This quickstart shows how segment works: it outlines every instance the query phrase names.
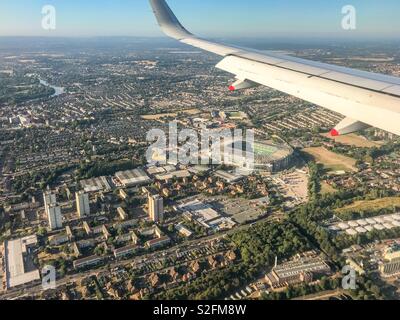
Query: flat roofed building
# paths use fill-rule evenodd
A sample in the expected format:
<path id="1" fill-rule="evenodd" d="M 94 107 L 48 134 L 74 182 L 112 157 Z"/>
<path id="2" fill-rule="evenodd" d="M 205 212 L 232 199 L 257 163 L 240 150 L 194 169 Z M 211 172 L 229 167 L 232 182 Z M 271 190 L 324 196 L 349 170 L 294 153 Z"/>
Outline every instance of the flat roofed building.
<path id="1" fill-rule="evenodd" d="M 140 240 L 138 236 L 137 236 L 135 232 L 132 232 L 131 234 L 131 238 L 134 244 L 135 245 L 137 245 L 138 244 Z"/>
<path id="2" fill-rule="evenodd" d="M 126 228 L 133 227 L 137 225 L 138 225 L 139 221 L 136 219 L 130 219 L 132 220 L 125 221 L 118 223 L 117 223 L 112 226 L 117 229 L 120 228 Z"/>
<path id="3" fill-rule="evenodd" d="M 287 286 L 298 283 L 303 282 L 308 282 L 312 280 L 314 275 L 325 275 L 331 273 L 331 269 L 327 263 L 322 259 L 318 257 L 302 257 L 282 264 L 277 266 L 273 268 L 272 272 L 266 275 L 266 279 L 269 284 L 274 288 L 278 287 Z"/>
<path id="4" fill-rule="evenodd" d="M 70 241 L 70 238 L 67 233 L 61 233 L 61 234 L 50 236 L 48 240 L 49 240 L 50 245 L 55 246 L 57 246 L 66 243 Z"/>
<path id="5" fill-rule="evenodd" d="M 381 274 L 384 278 L 388 278 L 393 277 L 400 275 L 400 259 L 396 259 L 394 260 L 389 262 L 385 262 L 380 265 L 379 268 Z"/>
<path id="6" fill-rule="evenodd" d="M 374 229 L 374 227 L 370 225 L 366 226 L 365 228 L 368 232 L 372 232 Z"/>
<path id="7" fill-rule="evenodd" d="M 164 220 L 164 206 L 163 199 L 161 196 L 157 195 L 149 195 L 148 198 L 149 216 L 152 221 L 157 223 Z"/>
<path id="8" fill-rule="evenodd" d="M 389 223 L 385 223 L 383 224 L 385 228 L 385 229 L 389 230 L 395 228 L 395 226 L 393 224 Z"/>
<path id="9" fill-rule="evenodd" d="M 67 235 L 68 235 L 69 238 L 72 242 L 74 239 L 74 235 L 72 230 L 70 226 L 66 226 L 65 230 Z"/>
<path id="10" fill-rule="evenodd" d="M 227 172 L 228 171 L 226 171 L 219 170 L 214 173 L 214 176 L 223 180 L 227 182 L 228 183 L 234 183 L 239 181 L 243 179 L 243 176 L 241 175 L 236 174 Z"/>
<path id="11" fill-rule="evenodd" d="M 384 220 L 387 222 L 392 223 L 390 222 L 397 221 L 392 217 L 394 216 L 388 215 L 386 216 L 384 216 Z"/>
<path id="12" fill-rule="evenodd" d="M 193 232 L 191 231 L 183 225 L 181 224 L 179 224 L 175 226 L 175 228 L 179 233 L 188 238 L 192 236 L 193 234 Z"/>
<path id="13" fill-rule="evenodd" d="M 209 170 L 211 169 L 207 166 L 196 165 L 196 166 L 190 167 L 189 166 L 188 171 L 193 174 L 197 175 L 211 171 Z"/>
<path id="14" fill-rule="evenodd" d="M 52 204 L 47 206 L 47 213 L 49 226 L 51 230 L 54 230 L 61 229 L 63 226 L 62 218 L 61 209 L 57 204 Z"/>
<path id="15" fill-rule="evenodd" d="M 119 207 L 118 206 L 117 211 L 119 215 L 120 219 L 124 221 L 128 219 L 129 217 L 125 210 L 121 207 Z"/>
<path id="16" fill-rule="evenodd" d="M 392 261 L 396 259 L 400 259 L 400 245 L 396 243 L 397 244 L 392 245 L 385 249 L 384 254 L 384 256 L 385 260 Z"/>
<path id="17" fill-rule="evenodd" d="M 358 227 L 354 230 L 358 231 L 356 232 L 361 234 L 363 233 L 366 233 L 368 231 L 363 227 Z"/>
<path id="18" fill-rule="evenodd" d="M 162 237 L 148 241 L 146 243 L 146 247 L 152 249 L 154 249 L 168 245 L 171 241 L 169 237 L 168 236 L 164 236 Z"/>
<path id="19" fill-rule="evenodd" d="M 154 232 L 154 235 L 159 238 L 163 236 L 163 234 L 161 230 L 158 226 L 154 226 L 153 228 Z"/>
<path id="20" fill-rule="evenodd" d="M 81 254 L 79 246 L 75 241 L 72 245 L 72 246 L 74 253 L 75 257 L 77 257 L 81 256 Z"/>
<path id="21" fill-rule="evenodd" d="M 374 217 L 376 218 L 372 218 L 374 219 L 376 223 L 381 224 L 385 223 L 385 219 L 384 221 L 383 217 Z"/>
<path id="22" fill-rule="evenodd" d="M 394 227 L 399 228 L 400 226 L 400 221 L 394 221 L 392 222 L 393 226 L 396 226 Z"/>
<path id="23" fill-rule="evenodd" d="M 150 175 L 155 175 L 165 173 L 166 171 L 165 169 L 161 167 L 152 166 L 148 168 L 147 171 Z"/>
<path id="24" fill-rule="evenodd" d="M 120 181 L 123 186 L 127 187 L 138 186 L 142 185 L 149 184 L 153 181 L 152 180 L 142 169 L 137 169 L 133 170 L 125 171 L 118 172 L 115 174 L 116 178 Z"/>
<path id="25" fill-rule="evenodd" d="M 114 250 L 114 255 L 116 259 L 122 258 L 133 254 L 137 251 L 138 247 L 137 245 L 130 245 L 117 249 Z"/>
<path id="26" fill-rule="evenodd" d="M 100 264 L 103 260 L 103 257 L 95 256 L 96 255 L 88 257 L 87 257 L 73 261 L 73 265 L 75 269 L 79 269 L 88 267 Z"/>
<path id="27" fill-rule="evenodd" d="M 354 221 L 349 221 L 348 224 L 351 228 L 355 228 L 359 227 L 359 226 L 358 222 Z"/>
<path id="28" fill-rule="evenodd" d="M 347 229 L 346 232 L 348 235 L 353 236 L 357 235 L 359 233 L 354 229 Z"/>
<path id="29" fill-rule="evenodd" d="M 107 225 L 103 225 L 102 227 L 102 231 L 103 235 L 107 241 L 111 236 L 111 234 L 108 230 L 106 226 Z"/>
<path id="30" fill-rule="evenodd" d="M 44 203 L 45 207 L 52 204 L 56 204 L 57 203 L 56 196 L 55 194 L 49 191 L 43 193 Z"/>
<path id="31" fill-rule="evenodd" d="M 395 213 L 397 214 L 392 215 L 392 218 L 397 221 L 400 221 L 400 213 Z"/>
<path id="32" fill-rule="evenodd" d="M 83 218 L 90 215 L 90 204 L 89 195 L 83 191 L 82 191 L 75 193 L 76 199 L 76 205 L 79 218 Z"/>
<path id="33" fill-rule="evenodd" d="M 191 176 L 191 173 L 187 170 L 178 170 L 180 171 L 175 171 L 163 174 L 159 174 L 155 176 L 156 179 L 161 181 L 166 180 L 166 181 L 178 178 L 178 179 L 187 178 Z"/>
<path id="34" fill-rule="evenodd" d="M 372 227 L 375 227 L 373 228 L 379 231 L 381 231 L 385 229 L 386 228 L 382 225 L 380 224 L 376 224 Z"/>
<path id="35" fill-rule="evenodd" d="M 77 245 L 78 245 L 80 249 L 93 248 L 95 247 L 97 243 L 96 239 L 84 239 L 79 241 L 78 240 Z"/>
<path id="36" fill-rule="evenodd" d="M 103 176 L 103 177 L 94 178 L 90 179 L 82 180 L 80 182 L 81 187 L 83 188 L 85 192 L 89 193 L 93 192 L 106 191 L 106 192 L 112 190 L 111 186 L 110 185 L 107 180 L 107 178 Z"/>
<path id="37" fill-rule="evenodd" d="M 211 221 L 221 218 L 221 215 L 209 205 L 202 202 L 198 200 L 194 200 L 183 204 L 178 207 L 179 210 L 183 211 L 185 216 L 191 220 L 197 221 L 198 223 L 207 228 L 211 228 L 210 223 Z"/>
<path id="38" fill-rule="evenodd" d="M 390 277 L 394 277 L 400 275 L 400 245 L 397 243 L 392 244 L 394 245 L 389 246 L 384 250 L 384 254 L 383 256 L 384 260 L 379 267 L 382 276 L 386 278 Z"/>
<path id="39" fill-rule="evenodd" d="M 116 241 L 118 244 L 123 243 L 129 242 L 131 239 L 131 235 L 130 233 L 126 233 L 126 234 L 119 235 L 116 237 Z"/>
<path id="40" fill-rule="evenodd" d="M 32 251 L 32 247 L 36 246 L 37 242 L 37 236 L 31 236 L 23 238 L 7 241 L 4 242 L 4 254 L 6 289 L 10 289 L 32 283 L 40 280 L 40 275 L 39 270 L 37 270 L 33 263 Z"/>
<path id="41" fill-rule="evenodd" d="M 62 228 L 62 223 L 61 208 L 57 205 L 57 201 L 56 196 L 55 194 L 49 191 L 43 193 L 43 196 L 45 212 L 47 217 L 49 226 L 51 230 L 55 230 L 61 228 Z"/>
<path id="42" fill-rule="evenodd" d="M 395 228 L 400 228 L 400 221 L 395 220 L 396 214 L 391 214 L 389 215 L 383 215 L 371 218 L 362 219 L 358 220 L 337 223 L 329 228 L 331 231 L 335 231 L 337 229 L 342 231 L 346 231 L 350 235 L 355 235 L 354 231 L 359 234 L 373 231 L 374 229 L 380 231 L 385 230 L 389 230 Z"/>
<path id="43" fill-rule="evenodd" d="M 350 228 L 350 226 L 346 223 L 339 223 L 338 226 L 338 228 L 344 231 Z"/>
<path id="44" fill-rule="evenodd" d="M 83 223 L 83 227 L 87 235 L 91 235 L 92 234 L 92 230 L 87 221 L 84 221 Z"/>
<path id="45" fill-rule="evenodd" d="M 207 223 L 209 226 L 214 229 L 218 231 L 224 230 L 228 230 L 233 229 L 236 225 L 236 224 L 231 218 L 223 217 L 222 217 Z"/>
<path id="46" fill-rule="evenodd" d="M 120 189 L 119 192 L 119 196 L 120 196 L 122 200 L 126 200 L 128 197 L 128 195 L 126 191 L 122 189 Z"/>
<path id="47" fill-rule="evenodd" d="M 358 225 L 362 227 L 367 226 L 369 223 L 365 220 L 357 220 Z"/>

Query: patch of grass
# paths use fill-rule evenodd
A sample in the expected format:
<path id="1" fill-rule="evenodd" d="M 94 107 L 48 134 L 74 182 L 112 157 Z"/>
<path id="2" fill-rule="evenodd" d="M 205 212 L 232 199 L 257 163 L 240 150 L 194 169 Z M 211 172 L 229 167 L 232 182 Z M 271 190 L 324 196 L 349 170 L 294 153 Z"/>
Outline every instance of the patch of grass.
<path id="1" fill-rule="evenodd" d="M 328 133 L 326 134 L 322 134 L 322 137 L 323 136 L 330 139 L 342 144 L 347 145 L 363 148 L 367 148 L 380 147 L 382 144 L 382 142 L 371 141 L 361 136 L 354 134 L 345 135 L 334 137 L 333 137 Z"/>
<path id="2" fill-rule="evenodd" d="M 337 190 L 331 186 L 327 183 L 325 182 L 321 182 L 321 192 L 323 195 L 327 194 L 331 194 L 336 192 Z"/>
<path id="3" fill-rule="evenodd" d="M 370 211 L 376 211 L 381 210 L 386 208 L 399 207 L 400 207 L 400 197 L 388 197 L 386 198 L 385 198 L 373 200 L 357 201 L 352 204 L 342 208 L 336 209 L 336 213 L 342 214 L 352 212 L 361 212 L 369 210 Z"/>
<path id="4" fill-rule="evenodd" d="M 331 172 L 340 171 L 353 172 L 357 171 L 356 164 L 356 160 L 352 158 L 341 155 L 328 150 L 323 147 L 312 147 L 310 148 L 303 149 L 303 153 L 304 152 L 315 160 L 315 162 L 322 164 L 326 170 Z"/>

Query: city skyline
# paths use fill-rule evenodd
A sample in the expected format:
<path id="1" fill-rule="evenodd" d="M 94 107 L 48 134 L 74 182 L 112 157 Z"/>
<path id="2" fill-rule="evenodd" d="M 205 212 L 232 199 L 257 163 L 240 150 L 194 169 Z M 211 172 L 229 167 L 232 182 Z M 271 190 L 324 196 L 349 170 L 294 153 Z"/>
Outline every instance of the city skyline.
<path id="1" fill-rule="evenodd" d="M 230 1 L 228 6 L 225 2 L 208 0 L 201 2 L 171 0 L 169 3 L 178 16 L 182 17 L 183 23 L 191 26 L 192 31 L 203 36 L 224 37 L 309 37 L 381 38 L 395 38 L 400 27 L 400 22 L 395 15 L 400 8 L 398 1 L 388 0 L 383 3 L 369 0 L 365 1 L 355 0 L 350 3 L 340 0 L 327 2 L 313 1 L 299 1 L 287 0 L 278 2 L 270 0 L 266 1 L 252 0 L 251 4 L 236 0 Z M 147 0 L 133 1 L 124 0 L 114 1 L 103 0 L 79 2 L 75 0 L 64 2 L 53 0 L 39 0 L 27 3 L 23 0 L 2 1 L 0 8 L 2 12 L 9 13 L 0 22 L 0 36 L 50 36 L 59 37 L 126 36 L 144 36 L 157 37 L 162 35 L 154 19 Z M 343 30 L 341 26 L 342 16 L 342 7 L 351 4 L 357 9 L 357 30 Z M 57 25 L 55 30 L 45 30 L 41 28 L 42 17 L 42 7 L 50 4 L 56 8 Z M 206 18 L 208 23 L 203 23 Z"/>

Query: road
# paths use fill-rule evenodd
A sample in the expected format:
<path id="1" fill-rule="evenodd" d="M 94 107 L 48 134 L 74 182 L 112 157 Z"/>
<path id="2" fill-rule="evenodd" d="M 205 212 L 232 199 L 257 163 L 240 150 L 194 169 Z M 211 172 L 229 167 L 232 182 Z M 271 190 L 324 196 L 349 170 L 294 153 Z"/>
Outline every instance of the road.
<path id="1" fill-rule="evenodd" d="M 340 296 L 345 294 L 346 292 L 343 290 L 334 290 L 330 291 L 326 291 L 315 294 L 310 295 L 297 298 L 296 298 L 292 300 L 303 300 L 307 301 L 320 300 L 327 300 L 331 298 Z"/>
<path id="2" fill-rule="evenodd" d="M 140 264 L 144 260 L 148 262 L 176 253 L 176 251 L 182 248 L 201 247 L 202 243 L 208 242 L 226 237 L 231 234 L 249 229 L 256 224 L 260 224 L 267 221 L 274 220 L 276 218 L 268 216 L 250 225 L 244 225 L 228 231 L 199 239 L 192 240 L 165 250 L 137 257 L 127 260 L 115 260 L 105 266 L 95 269 L 79 273 L 72 275 L 68 275 L 57 281 L 57 287 L 60 287 L 69 283 L 76 282 L 88 277 L 96 275 L 114 268 L 131 264 Z M 39 294 L 43 290 L 41 284 L 21 290 L 9 290 L 0 296 L 0 300 L 8 300 L 21 298 L 25 296 L 30 296 Z M 111 260 L 112 255 L 105 257 Z"/>

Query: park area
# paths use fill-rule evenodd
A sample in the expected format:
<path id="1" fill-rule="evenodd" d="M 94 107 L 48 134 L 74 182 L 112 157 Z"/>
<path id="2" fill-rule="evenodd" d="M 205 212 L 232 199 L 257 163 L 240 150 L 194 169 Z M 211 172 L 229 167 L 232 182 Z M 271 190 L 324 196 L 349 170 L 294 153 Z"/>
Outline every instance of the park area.
<path id="1" fill-rule="evenodd" d="M 328 132 L 327 134 L 323 134 L 324 137 L 331 139 L 338 143 L 342 143 L 341 144 L 353 146 L 361 148 L 369 148 L 380 147 L 382 144 L 382 142 L 371 141 L 361 136 L 355 134 L 351 134 L 333 137 Z"/>
<path id="2" fill-rule="evenodd" d="M 323 165 L 327 171 L 333 172 L 342 171 L 349 172 L 353 172 L 357 171 L 356 164 L 356 160 L 352 158 L 341 155 L 335 153 L 330 151 L 323 147 L 311 147 L 302 150 L 310 156 L 318 163 Z"/>
<path id="3" fill-rule="evenodd" d="M 174 118 L 178 116 L 178 112 L 170 112 L 172 113 L 166 113 L 146 115 L 143 115 L 140 117 L 144 120 L 159 120 L 165 118 Z M 195 115 L 200 113 L 200 110 L 196 109 L 189 109 L 185 110 L 179 111 L 181 113 L 189 115 Z"/>
<path id="4" fill-rule="evenodd" d="M 357 201 L 350 205 L 335 210 L 338 214 L 342 214 L 352 212 L 363 212 L 368 211 L 375 212 L 383 209 L 396 207 L 400 207 L 400 197 L 388 197 L 380 199 L 372 200 Z"/>

